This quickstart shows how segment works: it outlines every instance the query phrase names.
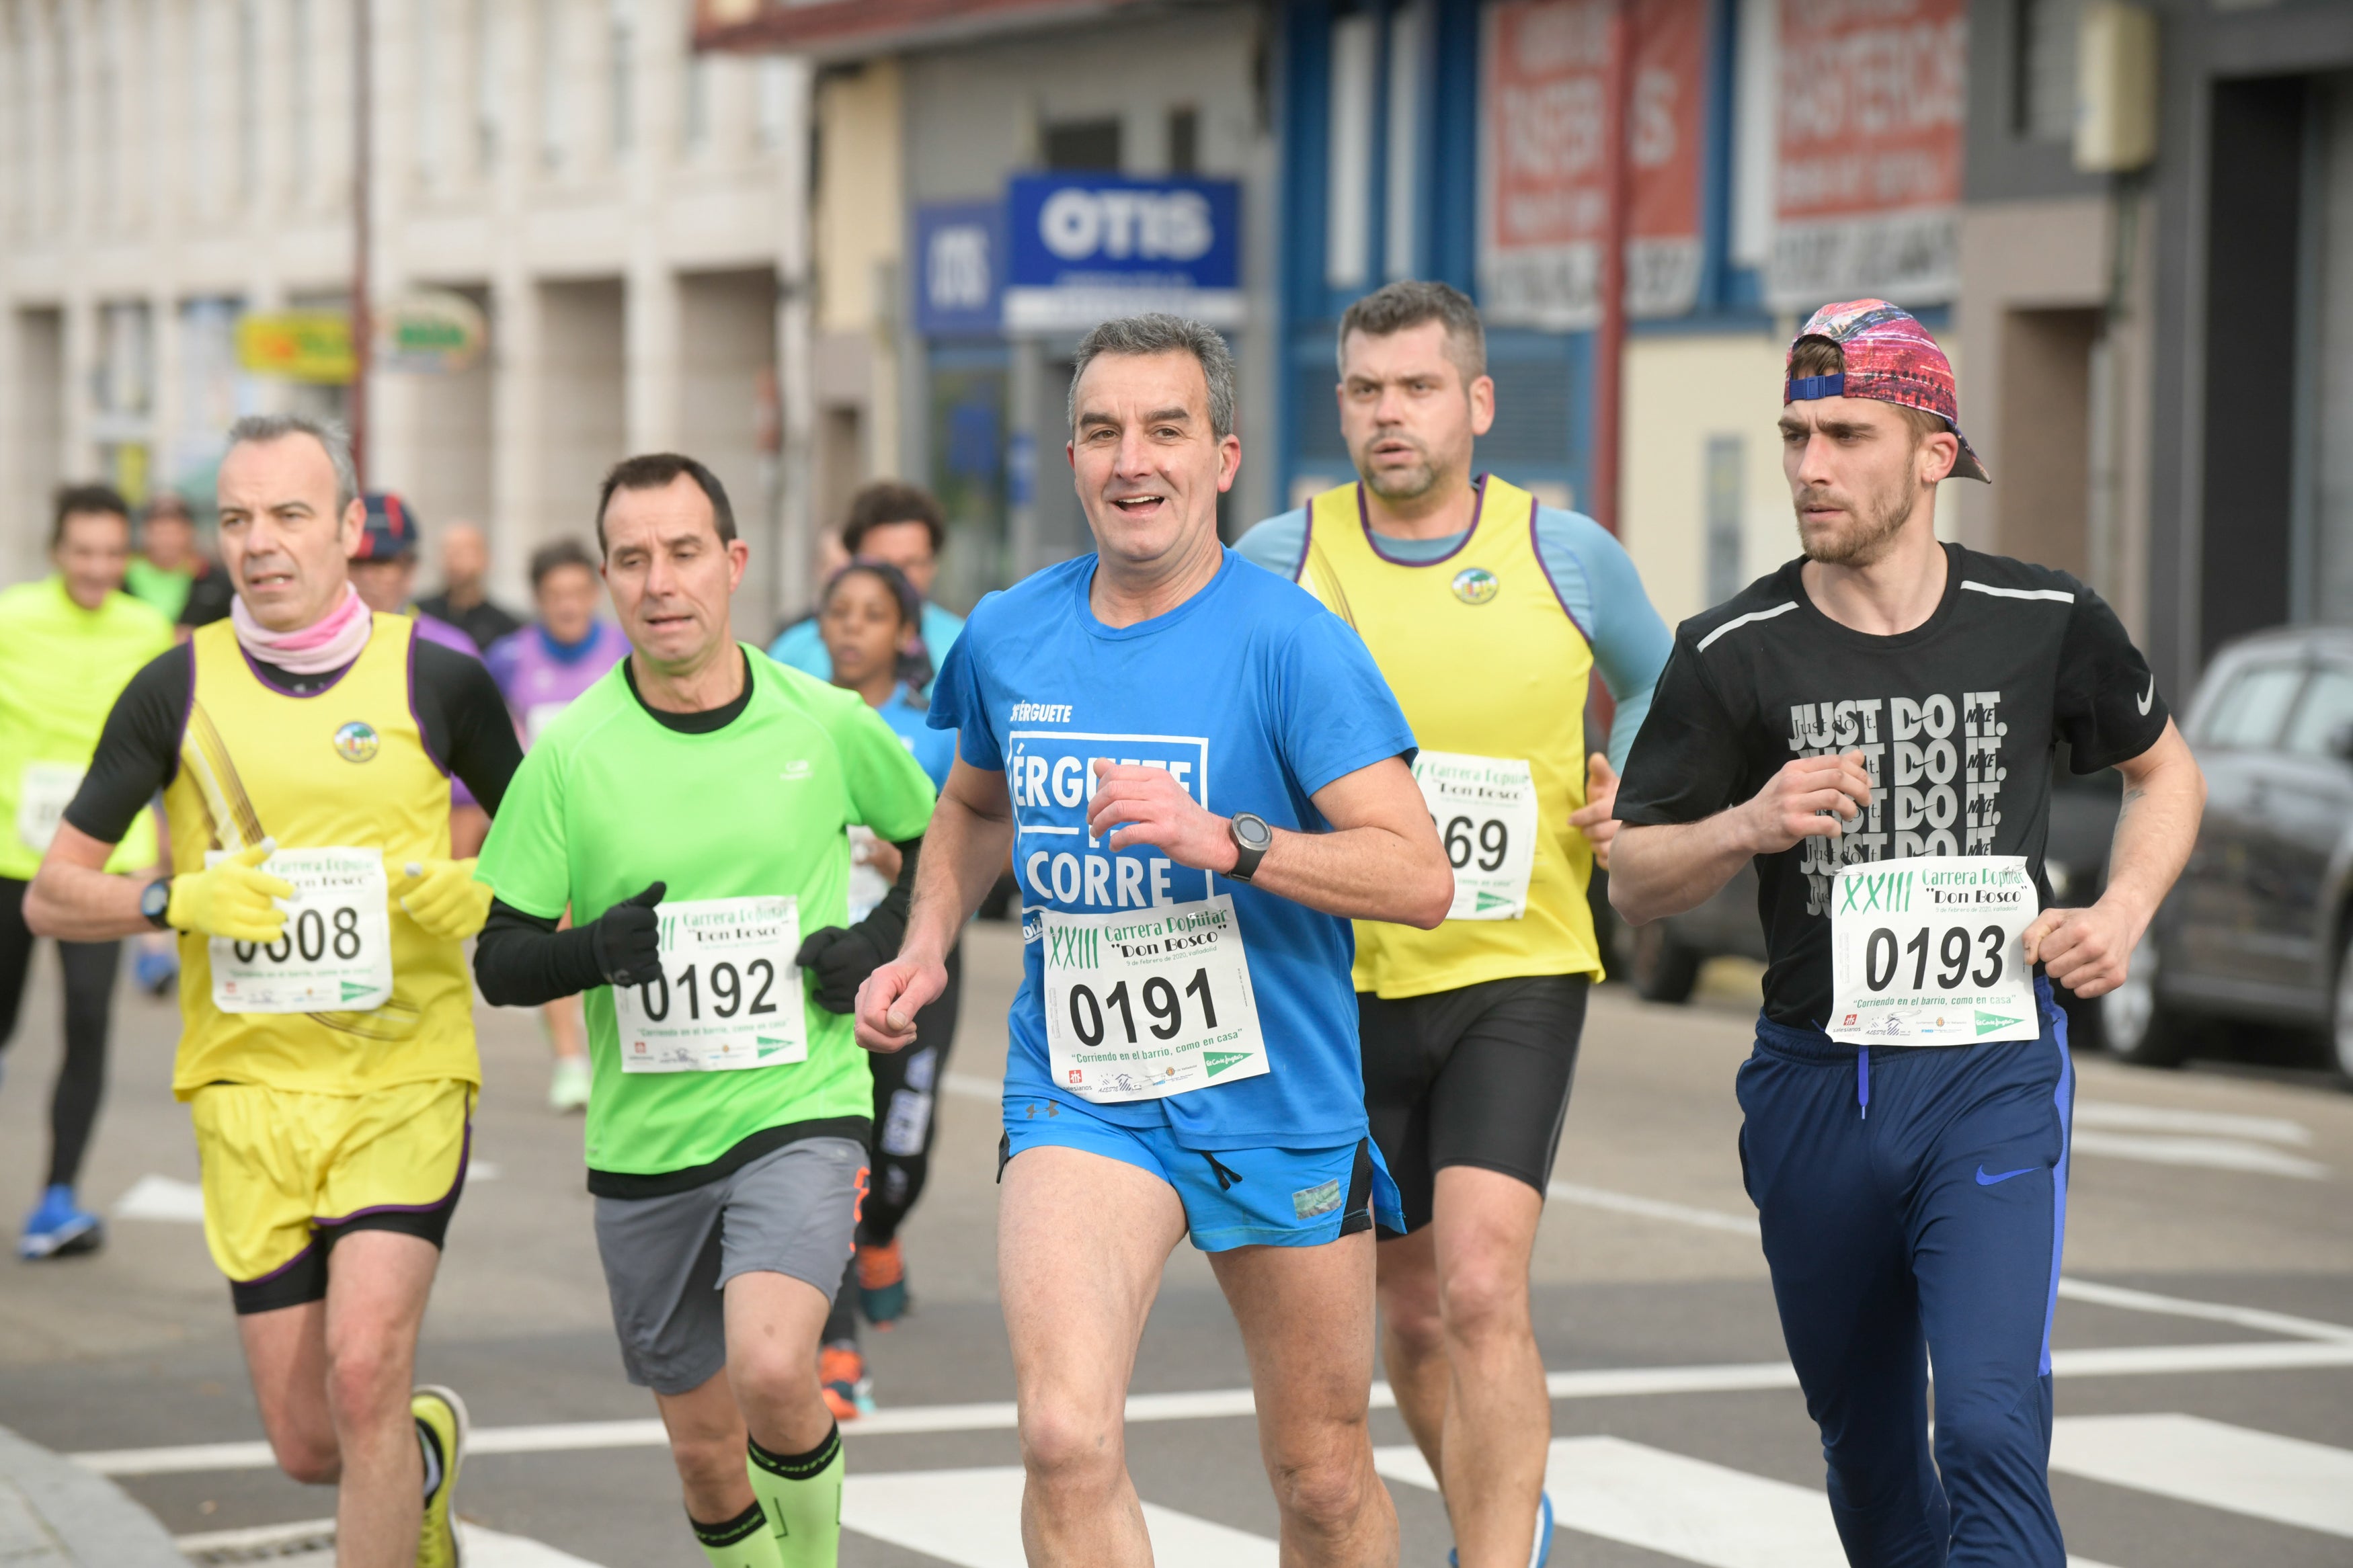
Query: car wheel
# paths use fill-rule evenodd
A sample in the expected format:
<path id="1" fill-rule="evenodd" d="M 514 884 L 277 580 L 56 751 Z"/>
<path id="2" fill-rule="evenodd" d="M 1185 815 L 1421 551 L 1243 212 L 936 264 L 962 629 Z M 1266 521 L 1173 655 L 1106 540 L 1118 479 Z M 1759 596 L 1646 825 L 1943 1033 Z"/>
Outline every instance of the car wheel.
<path id="1" fill-rule="evenodd" d="M 2334 1061 L 2338 1073 L 2353 1084 L 2353 941 L 2348 941 L 2339 958 L 2331 1023 L 2331 1041 Z"/>
<path id="2" fill-rule="evenodd" d="M 1687 1002 L 1695 988 L 1704 954 L 1674 939 L 1659 921 L 1631 929 L 1630 976 L 1638 994 L 1646 1000 L 1678 1005 Z"/>
<path id="3" fill-rule="evenodd" d="M 2110 1054 L 2123 1061 L 2137 1066 L 2168 1068 L 2179 1065 L 2188 1051 L 2182 1023 L 2161 1000 L 2158 985 L 2158 945 L 2153 934 L 2145 934 L 2131 957 L 2126 981 L 2098 999 L 2100 1031 Z"/>

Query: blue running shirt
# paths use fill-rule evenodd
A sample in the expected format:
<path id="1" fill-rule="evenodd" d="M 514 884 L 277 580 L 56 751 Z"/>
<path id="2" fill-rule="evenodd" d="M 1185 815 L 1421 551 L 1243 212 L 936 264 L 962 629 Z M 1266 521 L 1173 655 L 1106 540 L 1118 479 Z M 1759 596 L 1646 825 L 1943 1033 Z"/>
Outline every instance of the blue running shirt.
<path id="1" fill-rule="evenodd" d="M 1205 808 L 1223 816 L 1251 811 L 1280 829 L 1329 831 L 1310 796 L 1335 780 L 1390 757 L 1411 758 L 1415 742 L 1399 708 L 1358 636 L 1307 593 L 1227 550 L 1221 570 L 1201 592 L 1169 614 L 1122 629 L 1103 625 L 1089 606 L 1093 554 L 1051 567 L 982 602 L 947 658 L 934 688 L 930 723 L 956 730 L 966 763 L 1006 774 L 1018 827 L 1013 860 L 1026 906 L 1095 913 L 1232 896 L 1271 1068 L 1264 1074 L 1156 1100 L 1096 1104 L 1062 1092 L 1051 1082 L 1043 1010 L 1043 944 L 1034 911 L 1025 918 L 1024 978 L 1010 1012 L 1007 1099 L 1060 1100 L 1098 1119 L 1137 1129 L 1167 1127 L 1180 1146 L 1198 1149 L 1331 1146 L 1366 1134 L 1350 923 L 1237 881 L 1182 867 L 1145 844 L 1115 854 L 1086 836 L 1095 759 L 1166 767 Z"/>

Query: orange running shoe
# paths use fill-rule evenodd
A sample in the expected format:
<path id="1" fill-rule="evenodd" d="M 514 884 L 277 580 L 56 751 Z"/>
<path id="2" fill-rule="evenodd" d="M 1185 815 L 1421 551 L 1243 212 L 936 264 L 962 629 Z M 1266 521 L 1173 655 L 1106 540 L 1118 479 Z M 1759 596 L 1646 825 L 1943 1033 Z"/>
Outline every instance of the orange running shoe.
<path id="1" fill-rule="evenodd" d="M 819 1360 L 820 1392 L 838 1422 L 852 1421 L 874 1409 L 870 1381 L 861 1352 L 853 1342 L 839 1342 L 822 1346 Z"/>
<path id="2" fill-rule="evenodd" d="M 889 1331 L 906 1312 L 909 1301 L 903 1257 L 896 1237 L 889 1243 L 877 1245 L 860 1244 L 855 1252 L 860 1310 L 869 1322 L 881 1331 Z"/>

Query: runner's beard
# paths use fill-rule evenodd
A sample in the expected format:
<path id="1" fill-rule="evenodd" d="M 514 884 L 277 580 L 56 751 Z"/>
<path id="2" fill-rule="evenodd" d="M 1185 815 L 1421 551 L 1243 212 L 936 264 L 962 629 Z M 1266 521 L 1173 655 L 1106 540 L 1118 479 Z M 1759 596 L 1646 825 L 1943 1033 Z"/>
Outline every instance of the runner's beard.
<path id="1" fill-rule="evenodd" d="M 1438 482 L 1439 474 L 1426 449 L 1410 437 L 1393 434 L 1376 436 L 1376 440 L 1399 439 L 1413 447 L 1419 460 L 1409 468 L 1379 469 L 1370 467 L 1369 457 L 1357 465 L 1360 477 L 1372 493 L 1388 501 L 1411 501 L 1429 494 Z"/>
<path id="2" fill-rule="evenodd" d="M 1823 564 L 1859 568 L 1873 565 L 1887 554 L 1894 540 L 1913 514 L 1917 497 L 1908 489 L 1868 502 L 1848 502 L 1843 509 L 1846 522 L 1828 528 L 1810 530 L 1802 515 L 1809 505 L 1834 500 L 1834 492 L 1810 489 L 1796 499 L 1801 549 L 1807 559 Z"/>

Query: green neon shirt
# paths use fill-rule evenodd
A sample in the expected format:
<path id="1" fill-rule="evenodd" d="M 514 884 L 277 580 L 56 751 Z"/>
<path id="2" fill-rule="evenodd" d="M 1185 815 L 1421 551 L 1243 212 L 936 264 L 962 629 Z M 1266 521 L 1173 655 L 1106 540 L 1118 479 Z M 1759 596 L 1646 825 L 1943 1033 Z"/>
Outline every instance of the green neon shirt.
<path id="1" fill-rule="evenodd" d="M 649 713 L 628 683 L 626 659 L 579 697 L 541 734 L 510 786 L 480 856 L 477 875 L 511 908 L 546 920 L 570 910 L 580 925 L 659 880 L 668 884 L 664 901 L 784 895 L 797 898 L 801 933 L 846 923 L 850 825 L 865 826 L 884 840 L 905 841 L 924 830 L 934 797 L 931 782 L 884 721 L 856 694 L 778 665 L 746 647 L 751 689 L 742 712 L 709 733 L 681 733 Z M 594 1079 L 585 1136 L 590 1170 L 627 1176 L 661 1175 L 711 1164 L 753 1134 L 795 1122 L 871 1115 L 871 1073 L 848 1017 L 826 1012 L 803 994 L 809 1051 L 805 1061 L 725 1072 L 624 1073 L 611 987 L 596 987 L 585 996 Z"/>

